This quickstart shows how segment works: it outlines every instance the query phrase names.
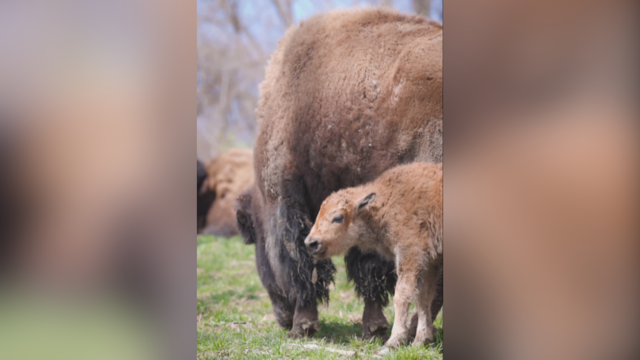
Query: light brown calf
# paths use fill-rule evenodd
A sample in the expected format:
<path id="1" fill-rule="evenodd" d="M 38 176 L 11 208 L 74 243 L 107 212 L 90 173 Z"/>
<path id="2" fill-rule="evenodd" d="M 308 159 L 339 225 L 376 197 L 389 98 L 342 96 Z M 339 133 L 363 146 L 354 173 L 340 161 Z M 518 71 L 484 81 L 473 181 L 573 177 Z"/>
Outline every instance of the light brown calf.
<path id="1" fill-rule="evenodd" d="M 433 340 L 433 328 L 430 307 L 436 293 L 437 282 L 442 271 L 443 257 L 442 221 L 442 163 L 414 163 L 395 167 L 385 172 L 373 182 L 358 187 L 348 188 L 332 194 L 322 204 L 316 221 L 305 241 L 308 250 L 316 259 L 324 259 L 344 253 L 354 245 L 365 251 L 376 251 L 387 259 L 395 261 L 398 278 L 394 295 L 395 318 L 391 336 L 384 347 L 397 347 L 408 339 L 409 331 L 409 309 L 411 302 L 415 301 L 418 323 L 414 346 L 426 344 Z"/>

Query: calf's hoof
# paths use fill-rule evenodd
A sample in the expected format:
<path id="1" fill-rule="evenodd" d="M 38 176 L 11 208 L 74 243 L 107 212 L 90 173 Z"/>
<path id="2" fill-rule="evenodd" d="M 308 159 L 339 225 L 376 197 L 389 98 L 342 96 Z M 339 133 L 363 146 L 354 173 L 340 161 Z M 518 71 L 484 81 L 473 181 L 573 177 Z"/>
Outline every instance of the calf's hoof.
<path id="1" fill-rule="evenodd" d="M 301 319 L 301 320 L 293 324 L 292 329 L 287 333 L 288 337 L 295 339 L 305 337 L 312 337 L 320 328 L 318 321 L 313 321 L 306 319 Z"/>
<path id="2" fill-rule="evenodd" d="M 429 328 L 431 329 L 420 329 L 417 334 L 412 344 L 414 347 L 425 346 L 434 342 L 438 333 L 438 329 L 434 327 Z"/>
<path id="3" fill-rule="evenodd" d="M 418 337 L 413 340 L 412 346 L 415 347 L 420 347 L 425 346 L 433 342 L 433 337 L 431 338 L 427 338 L 429 337 L 422 338 Z"/>
<path id="4" fill-rule="evenodd" d="M 393 336 L 393 334 L 387 341 L 384 345 L 385 348 L 390 348 L 394 349 L 399 347 L 404 344 L 405 340 L 405 337 L 397 335 Z"/>

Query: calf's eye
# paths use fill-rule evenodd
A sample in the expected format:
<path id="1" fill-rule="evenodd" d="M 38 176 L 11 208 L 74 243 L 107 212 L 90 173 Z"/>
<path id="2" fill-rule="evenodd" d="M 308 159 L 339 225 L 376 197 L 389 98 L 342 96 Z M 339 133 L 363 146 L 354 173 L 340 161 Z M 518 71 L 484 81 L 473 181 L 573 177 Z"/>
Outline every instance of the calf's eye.
<path id="1" fill-rule="evenodd" d="M 343 222 L 344 218 L 344 216 L 343 215 L 339 215 L 337 216 L 332 219 L 332 223 L 337 223 L 339 224 Z"/>

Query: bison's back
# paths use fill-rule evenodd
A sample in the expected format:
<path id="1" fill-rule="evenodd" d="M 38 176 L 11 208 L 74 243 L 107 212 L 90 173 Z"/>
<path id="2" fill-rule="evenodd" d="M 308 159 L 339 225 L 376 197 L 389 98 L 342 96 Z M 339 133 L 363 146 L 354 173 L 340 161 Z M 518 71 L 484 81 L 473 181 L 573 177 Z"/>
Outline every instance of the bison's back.
<path id="1" fill-rule="evenodd" d="M 264 195 L 271 199 L 285 195 L 299 178 L 312 191 L 309 195 L 315 209 L 327 195 L 340 188 L 357 185 L 373 179 L 385 170 L 397 164 L 419 160 L 442 160 L 442 26 L 422 18 L 379 9 L 338 11 L 316 16 L 287 31 L 267 68 L 265 81 L 260 85 L 261 101 L 258 111 L 258 118 L 262 127 L 256 146 L 256 179 Z"/>

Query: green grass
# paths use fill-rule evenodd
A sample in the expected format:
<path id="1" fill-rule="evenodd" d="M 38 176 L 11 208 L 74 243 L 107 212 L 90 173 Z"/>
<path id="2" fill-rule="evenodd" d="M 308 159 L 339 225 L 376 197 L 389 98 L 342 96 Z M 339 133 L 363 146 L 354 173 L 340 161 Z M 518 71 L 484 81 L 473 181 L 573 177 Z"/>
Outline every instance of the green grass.
<path id="1" fill-rule="evenodd" d="M 291 340 L 286 335 L 286 331 L 275 324 L 269 298 L 260 281 L 255 266 L 254 245 L 243 245 L 241 238 L 226 239 L 200 235 L 197 240 L 197 265 L 198 359 L 342 359 L 348 356 L 326 351 L 321 348 L 357 351 L 357 357 L 362 359 L 373 358 L 383 344 L 380 340 L 363 341 L 360 337 L 362 331 L 361 318 L 364 303 L 356 297 L 352 285 L 347 282 L 343 258 L 332 259 L 338 270 L 328 306 L 319 305 L 321 330 L 311 339 Z M 386 355 L 384 359 L 442 359 L 442 331 L 438 331 L 435 344 L 421 348 L 403 347 Z M 391 304 L 385 310 L 386 317 L 392 324 L 394 313 Z M 442 312 L 435 322 L 437 328 L 442 329 Z M 302 347 L 309 344 L 319 345 L 320 349 L 309 350 Z"/>

